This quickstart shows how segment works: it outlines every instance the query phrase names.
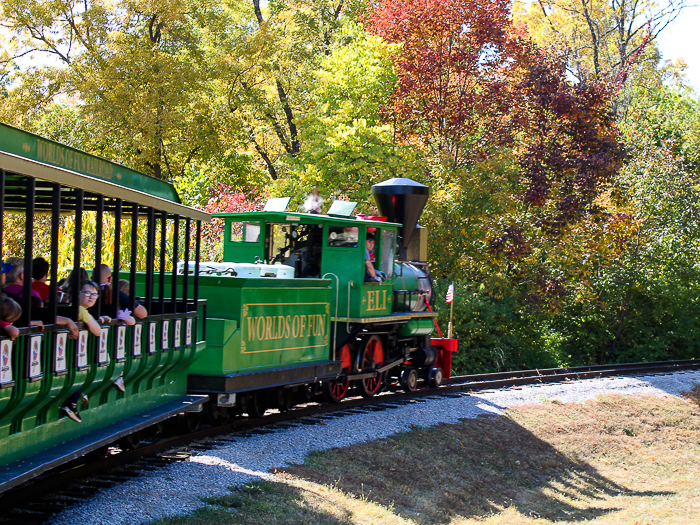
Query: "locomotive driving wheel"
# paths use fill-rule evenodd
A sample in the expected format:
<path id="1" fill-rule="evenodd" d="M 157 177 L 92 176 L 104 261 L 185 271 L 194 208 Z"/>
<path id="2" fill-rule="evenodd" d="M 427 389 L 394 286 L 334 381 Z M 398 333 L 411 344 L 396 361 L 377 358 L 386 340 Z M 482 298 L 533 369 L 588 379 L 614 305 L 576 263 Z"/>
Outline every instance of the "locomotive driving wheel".
<path id="1" fill-rule="evenodd" d="M 346 377 L 328 381 L 324 383 L 324 392 L 326 397 L 329 402 L 339 402 L 347 395 L 349 384 L 347 377 L 351 372 L 352 362 L 350 345 L 346 344 L 340 349 L 339 358 L 342 363 L 342 374 Z"/>
<path id="2" fill-rule="evenodd" d="M 384 365 L 384 352 L 381 340 L 378 336 L 374 335 L 362 341 L 363 343 L 358 358 L 358 368 L 361 373 L 365 373 L 375 371 Z M 373 377 L 360 379 L 360 389 L 363 397 L 369 397 L 373 396 L 379 392 L 383 383 L 383 374 L 379 374 Z"/>

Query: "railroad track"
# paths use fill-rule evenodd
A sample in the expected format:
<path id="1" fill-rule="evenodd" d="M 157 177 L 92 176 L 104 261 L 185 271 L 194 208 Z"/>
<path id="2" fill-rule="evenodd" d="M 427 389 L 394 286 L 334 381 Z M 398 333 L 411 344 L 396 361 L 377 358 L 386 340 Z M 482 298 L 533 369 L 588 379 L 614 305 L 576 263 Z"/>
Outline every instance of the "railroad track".
<path id="1" fill-rule="evenodd" d="M 186 461 L 194 455 L 259 434 L 278 432 L 293 426 L 324 424 L 330 418 L 340 418 L 352 414 L 391 410 L 408 404 L 425 402 L 428 398 L 457 397 L 476 392 L 541 383 L 570 381 L 597 377 L 664 374 L 687 370 L 700 369 L 700 361 L 681 361 L 535 370 L 461 376 L 451 378 L 439 389 L 420 389 L 413 392 L 389 391 L 372 398 L 350 398 L 339 404 L 311 403 L 283 412 L 275 411 L 259 419 L 240 417 L 224 425 L 205 427 L 189 434 L 157 435 L 133 450 L 102 450 L 102 457 L 85 457 L 43 475 L 29 483 L 0 495 L 0 508 L 5 509 L 0 516 L 0 525 L 30 525 L 43 523 L 57 512 L 89 498 L 98 491 L 176 462 Z"/>

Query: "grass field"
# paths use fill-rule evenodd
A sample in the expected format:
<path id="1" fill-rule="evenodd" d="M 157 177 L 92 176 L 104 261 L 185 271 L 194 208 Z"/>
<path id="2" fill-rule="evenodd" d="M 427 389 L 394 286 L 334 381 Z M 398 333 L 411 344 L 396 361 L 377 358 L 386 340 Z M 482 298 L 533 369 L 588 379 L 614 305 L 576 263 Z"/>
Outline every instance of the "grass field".
<path id="1" fill-rule="evenodd" d="M 420 525 L 485 524 L 489 525 L 575 523 L 642 525 L 653 524 L 700 524 L 700 394 L 696 391 L 683 398 L 604 396 L 583 404 L 564 404 L 557 401 L 514 409 L 502 416 L 466 420 L 461 424 L 421 428 L 374 442 L 310 455 L 304 465 L 277 470 L 274 482 L 256 482 L 233 489 L 230 495 L 209 500 L 210 506 L 188 516 L 157 521 L 159 525 L 192 524 L 415 524 Z"/>

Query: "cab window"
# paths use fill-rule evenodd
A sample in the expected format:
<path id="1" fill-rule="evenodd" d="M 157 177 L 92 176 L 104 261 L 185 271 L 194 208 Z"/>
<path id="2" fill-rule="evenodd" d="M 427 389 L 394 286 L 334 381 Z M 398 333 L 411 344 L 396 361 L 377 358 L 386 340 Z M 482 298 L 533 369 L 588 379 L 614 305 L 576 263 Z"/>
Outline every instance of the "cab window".
<path id="1" fill-rule="evenodd" d="M 260 241 L 260 234 L 261 228 L 259 222 L 253 222 L 243 221 L 241 222 L 232 222 L 231 227 L 229 241 L 233 242 L 256 243 Z"/>
<path id="2" fill-rule="evenodd" d="M 327 245 L 337 247 L 357 247 L 359 234 L 357 227 L 328 226 L 328 230 Z"/>
<path id="3" fill-rule="evenodd" d="M 381 235 L 381 248 L 380 252 L 381 262 L 381 269 L 386 275 L 388 279 L 393 278 L 395 252 L 396 240 L 395 242 L 396 232 L 388 230 L 382 230 Z"/>

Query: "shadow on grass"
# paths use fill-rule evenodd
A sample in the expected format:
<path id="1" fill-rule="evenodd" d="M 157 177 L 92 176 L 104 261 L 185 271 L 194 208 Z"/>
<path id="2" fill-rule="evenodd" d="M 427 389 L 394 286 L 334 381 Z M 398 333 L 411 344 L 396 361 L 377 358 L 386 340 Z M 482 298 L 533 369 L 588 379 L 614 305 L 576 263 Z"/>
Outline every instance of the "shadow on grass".
<path id="1" fill-rule="evenodd" d="M 554 521 L 587 521 L 620 509 L 611 507 L 607 499 L 618 495 L 647 497 L 670 495 L 666 492 L 639 492 L 630 490 L 608 479 L 587 463 L 573 459 L 574 454 L 566 455 L 507 416 L 487 416 L 469 420 L 462 424 L 444 424 L 430 428 L 421 428 L 374 442 L 310 455 L 304 465 L 282 469 L 288 474 L 317 483 L 331 485 L 348 494 L 391 507 L 398 515 L 425 525 L 448 524 L 454 517 L 475 518 L 499 512 L 510 507 L 525 515 L 537 516 Z"/>
<path id="2" fill-rule="evenodd" d="M 201 508 L 186 516 L 170 517 L 150 522 L 150 525 L 256 525 L 262 523 L 290 524 L 299 525 L 350 525 L 354 523 L 351 510 L 321 505 L 300 504 L 309 496 L 308 490 L 297 488 L 284 483 L 258 480 L 233 488 L 230 495 L 208 498 L 204 500 L 212 506 Z"/>

